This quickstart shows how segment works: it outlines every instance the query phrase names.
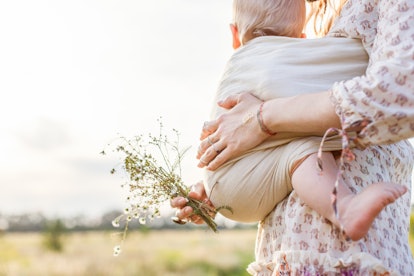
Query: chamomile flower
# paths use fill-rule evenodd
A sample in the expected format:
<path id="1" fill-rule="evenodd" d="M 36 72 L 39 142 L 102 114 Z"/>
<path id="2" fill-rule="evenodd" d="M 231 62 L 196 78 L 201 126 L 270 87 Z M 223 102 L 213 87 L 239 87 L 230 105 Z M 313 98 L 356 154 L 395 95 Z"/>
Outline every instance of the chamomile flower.
<path id="1" fill-rule="evenodd" d="M 172 143 L 166 135 L 162 134 L 162 124 L 160 121 L 160 134 L 157 136 L 149 135 L 147 140 L 141 135 L 130 138 L 121 137 L 121 144 L 117 146 L 115 151 L 122 155 L 122 168 L 128 178 L 127 182 L 121 185 L 127 191 L 126 201 L 128 205 L 120 216 L 114 219 L 112 223 L 114 227 L 119 227 L 121 220 L 125 222 L 124 236 L 121 242 L 124 240 L 129 222 L 136 218 L 142 226 L 156 218 L 161 217 L 160 210 L 161 206 L 175 197 L 180 196 L 188 199 L 187 205 L 192 207 L 196 215 L 200 216 L 213 231 L 217 232 L 217 225 L 214 220 L 217 210 L 208 204 L 188 197 L 190 190 L 183 182 L 181 176 L 181 163 L 184 155 L 189 148 L 182 150 L 179 146 L 179 134 L 177 130 L 173 130 L 176 136 L 176 140 Z M 114 255 L 119 255 L 120 251 L 120 246 L 114 247 Z"/>

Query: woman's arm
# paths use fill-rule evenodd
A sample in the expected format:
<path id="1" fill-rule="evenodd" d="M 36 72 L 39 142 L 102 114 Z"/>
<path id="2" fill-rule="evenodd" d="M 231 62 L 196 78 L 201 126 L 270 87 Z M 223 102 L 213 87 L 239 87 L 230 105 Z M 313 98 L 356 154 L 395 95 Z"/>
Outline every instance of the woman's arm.
<path id="1" fill-rule="evenodd" d="M 363 30 L 365 44 L 368 48 L 372 47 L 370 54 L 370 62 L 365 75 L 354 81 L 341 82 L 334 85 L 332 91 L 337 113 L 341 115 L 343 128 L 346 129 L 363 121 L 369 124 L 358 134 L 358 143 L 364 145 L 392 143 L 414 136 L 414 2 L 402 0 L 393 1 L 383 0 L 378 2 L 378 20 L 361 10 L 367 20 L 363 23 L 377 30 L 372 38 L 372 32 Z M 355 31 L 351 28 L 349 32 Z"/>
<path id="2" fill-rule="evenodd" d="M 258 120 L 257 113 L 262 102 L 251 94 L 247 93 L 231 96 L 219 103 L 220 106 L 230 110 L 219 117 L 216 120 L 208 122 L 204 125 L 200 140 L 202 140 L 197 157 L 200 160 L 199 167 L 206 167 L 210 170 L 214 170 L 229 160 L 240 155 L 262 143 L 268 139 L 278 139 L 295 136 L 304 136 L 315 135 L 322 136 L 329 127 L 340 127 L 340 122 L 338 117 L 335 113 L 334 108 L 330 100 L 329 92 L 322 92 L 313 94 L 270 100 L 264 103 L 261 116 L 263 124 L 272 132 L 277 132 L 277 134 L 272 136 L 262 131 Z M 215 143 L 213 148 L 210 142 Z"/>
<path id="3" fill-rule="evenodd" d="M 327 129 L 332 128 L 330 127 L 340 128 L 340 121 L 338 116 L 336 115 L 334 107 L 330 99 L 330 92 L 320 92 L 322 93 L 311 94 L 307 94 L 299 96 L 278 99 L 266 102 L 263 108 L 263 121 L 268 128 L 273 131 L 274 130 L 281 133 L 285 132 L 302 133 L 310 135 L 323 136 Z"/>

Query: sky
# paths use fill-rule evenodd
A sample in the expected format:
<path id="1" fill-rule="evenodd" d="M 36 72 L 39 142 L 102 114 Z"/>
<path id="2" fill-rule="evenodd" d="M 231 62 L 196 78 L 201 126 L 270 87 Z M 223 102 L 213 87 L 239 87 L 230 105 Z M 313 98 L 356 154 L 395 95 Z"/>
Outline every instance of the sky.
<path id="1" fill-rule="evenodd" d="M 157 119 L 161 117 L 166 128 L 175 128 L 181 132 L 181 145 L 191 147 L 183 162 L 183 180 L 190 185 L 201 178 L 201 170 L 196 167 L 195 153 L 202 124 L 208 117 L 215 89 L 226 61 L 232 52 L 229 25 L 231 21 L 231 0 L 70 0 L 15 0 L 0 1 L 0 213 L 15 214 L 26 212 L 40 212 L 48 216 L 95 216 L 111 210 L 124 208 L 124 194 L 120 186 L 125 180 L 119 175 L 112 175 L 108 172 L 120 161 L 109 153 L 105 156 L 98 154 L 120 135 L 131 136 L 157 131 L 158 127 Z"/>
<path id="2" fill-rule="evenodd" d="M 157 119 L 161 117 L 166 129 L 175 128 L 181 132 L 181 145 L 191 147 L 183 163 L 183 179 L 190 184 L 201 178 L 201 170 L 196 167 L 195 153 L 202 124 L 208 117 L 214 92 L 225 63 L 232 51 L 230 39 L 231 0 L 122 0 L 74 0 L 70 1 L 50 0 L 15 0 L 0 2 L 0 188 L 0 213 L 41 212 L 50 216 L 95 215 L 124 206 L 124 194 L 120 186 L 124 181 L 123 177 L 108 173 L 119 161 L 116 156 L 99 154 L 105 147 L 120 135 L 130 136 L 158 131 Z"/>

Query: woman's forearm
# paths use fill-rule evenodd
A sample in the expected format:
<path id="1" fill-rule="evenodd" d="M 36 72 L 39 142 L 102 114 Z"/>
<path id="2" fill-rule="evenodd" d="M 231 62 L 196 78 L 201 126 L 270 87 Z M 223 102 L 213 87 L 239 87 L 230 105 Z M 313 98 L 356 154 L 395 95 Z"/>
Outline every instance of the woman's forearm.
<path id="1" fill-rule="evenodd" d="M 210 170 L 215 170 L 227 161 L 239 156 L 261 144 L 268 139 L 281 139 L 304 136 L 323 136 L 328 128 L 335 127 L 340 129 L 340 121 L 331 102 L 329 91 L 321 93 L 284 98 L 266 101 L 261 108 L 262 101 L 250 93 L 244 93 L 231 95 L 218 103 L 222 108 L 229 110 L 217 118 L 204 124 L 197 157 L 200 161 L 199 167 L 206 167 Z M 276 131 L 277 135 L 268 135 Z"/>
<path id="2" fill-rule="evenodd" d="M 324 134 L 326 130 L 332 127 L 340 128 L 340 120 L 336 113 L 333 105 L 330 99 L 330 94 L 327 90 L 326 92 L 316 93 L 284 98 L 280 98 L 268 101 L 264 104 L 262 114 L 265 125 L 271 130 L 280 133 L 281 135 L 285 132 L 320 136 Z"/>

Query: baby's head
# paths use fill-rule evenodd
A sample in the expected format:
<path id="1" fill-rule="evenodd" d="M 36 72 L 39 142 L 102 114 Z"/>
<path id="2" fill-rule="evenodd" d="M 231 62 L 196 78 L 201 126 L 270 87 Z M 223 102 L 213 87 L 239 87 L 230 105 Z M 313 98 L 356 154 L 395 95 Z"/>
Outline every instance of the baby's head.
<path id="1" fill-rule="evenodd" d="M 242 45 L 255 37 L 272 35 L 276 36 L 301 37 L 304 27 L 306 19 L 306 11 L 305 0 L 234 0 L 233 5 L 233 23 L 235 28 L 237 28 L 239 39 Z"/>

